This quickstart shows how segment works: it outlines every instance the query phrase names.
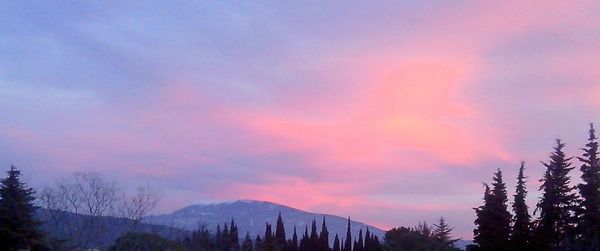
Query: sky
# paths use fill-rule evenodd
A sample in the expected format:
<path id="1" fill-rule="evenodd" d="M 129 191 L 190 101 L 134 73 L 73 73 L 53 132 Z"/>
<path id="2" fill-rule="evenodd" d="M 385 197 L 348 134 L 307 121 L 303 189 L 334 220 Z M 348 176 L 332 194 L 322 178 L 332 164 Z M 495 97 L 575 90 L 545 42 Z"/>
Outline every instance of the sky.
<path id="1" fill-rule="evenodd" d="M 592 1 L 508 1 L 4 1 L 0 2 L 0 166 L 21 168 L 28 183 L 38 189 L 52 184 L 56 179 L 77 172 L 95 172 L 126 186 L 148 186 L 157 190 L 161 200 L 155 213 L 167 213 L 190 204 L 243 199 L 267 200 L 305 210 L 346 216 L 381 227 L 411 226 L 443 216 L 455 227 L 454 236 L 472 239 L 474 208 L 482 203 L 483 182 L 490 182 L 494 170 L 502 168 L 511 195 L 520 160 L 527 162 L 530 207 L 534 207 L 543 165 L 557 137 L 566 141 L 568 155 L 580 155 L 590 123 L 600 121 L 600 3 Z"/>

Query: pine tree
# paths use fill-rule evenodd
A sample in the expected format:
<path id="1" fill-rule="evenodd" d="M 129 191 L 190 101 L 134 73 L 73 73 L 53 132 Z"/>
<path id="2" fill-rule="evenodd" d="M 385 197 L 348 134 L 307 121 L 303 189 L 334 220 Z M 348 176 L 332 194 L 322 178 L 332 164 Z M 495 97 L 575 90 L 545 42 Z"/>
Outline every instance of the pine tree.
<path id="1" fill-rule="evenodd" d="M 35 218 L 35 211 L 37 208 L 34 204 L 34 190 L 30 188 L 24 183 L 20 181 L 21 172 L 12 165 L 5 179 L 0 180 L 0 242 L 5 250 L 30 249 L 41 248 L 43 236 L 38 228 L 40 223 Z"/>
<path id="2" fill-rule="evenodd" d="M 453 247 L 454 245 L 459 239 L 453 239 L 451 236 L 451 232 L 453 229 L 446 222 L 444 217 L 440 217 L 440 218 L 437 224 L 434 224 L 435 229 L 433 231 L 433 235 L 434 239 L 441 243 L 442 243 L 443 246 L 449 247 Z"/>
<path id="3" fill-rule="evenodd" d="M 334 242 L 332 251 L 341 251 L 340 242 L 338 235 L 336 234 L 334 238 Z"/>
<path id="4" fill-rule="evenodd" d="M 248 232 L 247 232 L 246 236 L 243 242 L 241 249 L 243 251 L 253 251 L 253 245 L 252 241 Z"/>
<path id="5" fill-rule="evenodd" d="M 276 224 L 275 240 L 276 246 L 276 250 L 281 251 L 285 249 L 287 241 L 286 238 L 285 230 L 283 221 L 281 215 L 281 213 L 279 213 Z"/>
<path id="6" fill-rule="evenodd" d="M 484 205 L 476 209 L 477 218 L 475 222 L 477 227 L 474 231 L 474 241 L 482 250 L 491 251 L 504 251 L 511 250 L 509 241 L 511 216 L 507 208 L 508 199 L 507 198 L 506 186 L 502 179 L 502 174 L 499 169 L 494 176 L 493 188 L 490 190 L 489 186 L 486 185 L 484 196 Z"/>
<path id="7" fill-rule="evenodd" d="M 583 150 L 584 152 L 582 157 L 578 157 L 579 161 L 583 163 L 580 169 L 582 173 L 581 179 L 582 183 L 578 185 L 579 190 L 581 197 L 581 206 L 578 215 L 579 220 L 578 231 L 581 235 L 579 240 L 580 244 L 584 250 L 600 250 L 600 160 L 598 152 L 598 139 L 595 135 L 595 130 L 593 124 L 590 125 L 588 142 Z"/>
<path id="8" fill-rule="evenodd" d="M 347 228 L 347 232 L 343 248 L 343 251 L 352 251 L 352 244 L 351 227 L 351 221 L 349 217 L 348 219 Z"/>
<path id="9" fill-rule="evenodd" d="M 329 251 L 329 234 L 325 219 L 325 217 L 323 217 L 322 224 L 321 232 L 319 238 L 318 250 L 325 251 Z"/>
<path id="10" fill-rule="evenodd" d="M 517 180 L 516 192 L 514 196 L 513 211 L 515 215 L 513 221 L 514 222 L 511 235 L 511 240 L 514 251 L 526 251 L 530 250 L 530 242 L 532 234 L 532 228 L 531 219 L 526 202 L 527 191 L 526 186 L 526 177 L 524 176 L 525 162 L 521 162 L 521 164 Z"/>
<path id="11" fill-rule="evenodd" d="M 550 162 L 546 163 L 542 162 L 547 169 L 541 182 L 540 191 L 542 191 L 542 196 L 537 205 L 536 211 L 540 212 L 537 228 L 535 232 L 535 246 L 543 250 L 562 248 L 567 248 L 573 245 L 573 230 L 575 222 L 574 212 L 577 206 L 577 196 L 574 192 L 575 187 L 570 186 L 570 181 L 569 172 L 574 168 L 570 162 L 572 158 L 567 158 L 563 150 L 565 144 L 559 139 L 557 139 L 554 151 L 550 156 Z"/>
<path id="12" fill-rule="evenodd" d="M 493 237 L 492 234 L 492 222 L 490 222 L 491 215 L 490 211 L 491 201 L 491 191 L 489 185 L 484 183 L 485 190 L 483 199 L 484 203 L 483 205 L 474 209 L 476 214 L 476 218 L 474 222 L 476 226 L 473 232 L 474 234 L 474 244 L 481 249 L 484 250 L 484 248 L 492 246 L 494 244 L 491 241 Z"/>

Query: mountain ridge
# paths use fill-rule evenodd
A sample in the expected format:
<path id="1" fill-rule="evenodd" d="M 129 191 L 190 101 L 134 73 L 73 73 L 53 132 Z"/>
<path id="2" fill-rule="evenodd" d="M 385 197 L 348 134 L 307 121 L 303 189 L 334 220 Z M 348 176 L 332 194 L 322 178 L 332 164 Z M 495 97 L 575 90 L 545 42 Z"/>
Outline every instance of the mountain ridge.
<path id="1" fill-rule="evenodd" d="M 191 205 L 174 211 L 169 214 L 163 214 L 149 217 L 145 219 L 145 222 L 176 227 L 188 230 L 193 230 L 202 224 L 206 226 L 209 230 L 214 231 L 218 224 L 229 223 L 232 219 L 237 223 L 241 239 L 248 233 L 254 238 L 257 234 L 263 236 L 266 222 L 275 226 L 277 218 L 280 212 L 285 224 L 286 238 L 291 238 L 293 232 L 293 228 L 296 227 L 298 236 L 301 236 L 304 230 L 310 228 L 313 219 L 317 221 L 317 230 L 321 230 L 322 219 L 325 219 L 330 235 L 330 242 L 333 242 L 335 234 L 338 234 L 340 239 L 345 238 L 348 218 L 344 218 L 336 215 L 310 212 L 298 209 L 284 205 L 266 201 L 252 200 L 247 199 L 215 203 L 208 203 Z M 353 236 L 358 236 L 360 229 L 364 233 L 368 227 L 370 232 L 382 239 L 384 235 L 385 231 L 377 227 L 362 222 L 351 220 L 351 231 Z"/>

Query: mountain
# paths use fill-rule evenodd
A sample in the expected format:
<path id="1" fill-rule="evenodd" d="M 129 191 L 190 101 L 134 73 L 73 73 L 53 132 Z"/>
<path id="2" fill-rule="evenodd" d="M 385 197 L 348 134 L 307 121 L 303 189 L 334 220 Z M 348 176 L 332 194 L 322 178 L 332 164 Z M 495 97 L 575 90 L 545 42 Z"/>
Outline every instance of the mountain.
<path id="1" fill-rule="evenodd" d="M 216 228 L 217 224 L 229 223 L 233 218 L 237 224 L 240 238 L 243 238 L 248 231 L 253 238 L 258 234 L 263 236 L 265 229 L 265 222 L 272 224 L 274 232 L 277 218 L 280 212 L 284 221 L 287 238 L 291 238 L 294 226 L 297 226 L 297 232 L 299 239 L 307 226 L 310 232 L 310 226 L 313 219 L 317 220 L 317 227 L 320 232 L 323 218 L 325 218 L 330 235 L 330 242 L 332 242 L 336 233 L 342 238 L 346 237 L 347 218 L 327 214 L 313 213 L 270 202 L 249 200 L 240 200 L 232 202 L 212 204 L 206 204 L 194 205 L 186 207 L 169 214 L 154 216 L 145 219 L 145 223 L 157 224 L 190 230 L 196 229 L 201 224 L 205 224 L 212 232 Z M 355 221 L 351 221 L 353 237 L 357 236 L 360 229 L 364 232 L 368 226 L 371 232 L 376 235 L 382 240 L 385 232 L 379 228 Z"/>

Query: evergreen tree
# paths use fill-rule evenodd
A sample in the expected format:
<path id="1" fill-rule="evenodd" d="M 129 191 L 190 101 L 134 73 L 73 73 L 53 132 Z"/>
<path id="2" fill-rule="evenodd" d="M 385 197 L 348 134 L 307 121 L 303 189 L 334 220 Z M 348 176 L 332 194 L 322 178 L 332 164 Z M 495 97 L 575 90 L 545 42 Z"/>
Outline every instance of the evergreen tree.
<path id="1" fill-rule="evenodd" d="M 507 208 L 508 199 L 507 198 L 506 186 L 502 179 L 502 174 L 499 169 L 494 176 L 493 188 L 490 190 L 489 186 L 486 185 L 484 196 L 484 205 L 476 209 L 477 218 L 475 222 L 477 227 L 474 231 L 474 241 L 482 250 L 491 251 L 504 251 L 511 250 L 509 241 L 511 216 Z"/>
<path id="2" fill-rule="evenodd" d="M 449 247 L 453 247 L 454 245 L 459 239 L 453 239 L 451 236 L 451 232 L 453 229 L 446 222 L 444 217 L 440 217 L 438 224 L 434 224 L 435 229 L 433 231 L 433 236 L 435 240 L 439 241 L 443 245 Z"/>
<path id="3" fill-rule="evenodd" d="M 541 250 L 545 250 L 561 248 L 567 249 L 573 245 L 573 230 L 575 222 L 574 212 L 577 206 L 577 196 L 574 192 L 575 187 L 570 186 L 570 181 L 569 172 L 574 168 L 570 162 L 572 158 L 567 158 L 563 150 L 565 144 L 559 139 L 557 139 L 554 151 L 550 156 L 550 162 L 546 163 L 542 162 L 547 169 L 541 182 L 540 190 L 542 194 L 541 200 L 538 202 L 536 210 L 540 212 L 538 223 L 535 233 L 535 246 Z"/>
<path id="4" fill-rule="evenodd" d="M 371 234 L 368 227 L 366 229 L 364 241 L 364 251 L 368 251 L 372 250 L 371 235 Z"/>
<path id="5" fill-rule="evenodd" d="M 264 247 L 263 242 L 259 235 L 257 235 L 255 239 L 254 246 L 254 251 L 264 251 Z"/>
<path id="6" fill-rule="evenodd" d="M 248 232 L 247 232 L 246 236 L 243 242 L 241 249 L 243 251 L 253 251 L 253 245 L 252 241 Z"/>
<path id="7" fill-rule="evenodd" d="M 319 238 L 317 232 L 318 232 L 317 228 L 316 221 L 317 220 L 313 219 L 311 227 L 311 231 L 309 241 L 309 249 L 313 251 L 318 251 L 319 243 Z"/>
<path id="8" fill-rule="evenodd" d="M 347 232 L 343 248 L 343 251 L 352 251 L 352 244 L 351 227 L 351 221 L 349 217 L 348 219 L 347 228 Z"/>
<path id="9" fill-rule="evenodd" d="M 0 180 L 0 243 L 4 250 L 31 249 L 37 249 L 42 247 L 42 243 L 43 236 L 38 228 L 40 223 L 35 218 L 35 211 L 37 208 L 34 204 L 34 189 L 28 188 L 25 183 L 21 182 L 20 177 L 21 173 L 12 165 L 5 179 Z"/>
<path id="10" fill-rule="evenodd" d="M 325 217 L 323 217 L 322 223 L 321 234 L 320 232 L 319 240 L 318 249 L 322 251 L 329 251 L 329 234 L 325 219 Z"/>
<path id="11" fill-rule="evenodd" d="M 583 150 L 583 156 L 577 158 L 583 163 L 580 169 L 582 173 L 581 179 L 582 183 L 578 185 L 579 190 L 581 197 L 581 206 L 578 214 L 579 222 L 578 228 L 580 235 L 580 244 L 583 250 L 600 250 L 600 160 L 598 152 L 598 139 L 595 135 L 595 130 L 593 124 L 590 125 L 588 142 Z"/>
<path id="12" fill-rule="evenodd" d="M 359 235 L 357 240 L 355 241 L 353 251 L 364 251 L 364 244 L 363 240 L 362 229 L 359 230 Z"/>
<path id="13" fill-rule="evenodd" d="M 302 238 L 300 242 L 299 249 L 299 251 L 311 251 L 309 243 L 310 241 L 308 233 L 308 226 L 305 226 L 305 231 Z"/>
<path id="14" fill-rule="evenodd" d="M 341 251 L 340 242 L 338 235 L 336 234 L 334 238 L 334 242 L 332 251 Z"/>
<path id="15" fill-rule="evenodd" d="M 284 225 L 281 215 L 281 213 L 279 213 L 276 224 L 275 240 L 276 244 L 276 250 L 284 250 L 287 242 L 286 237 Z"/>
<path id="16" fill-rule="evenodd" d="M 232 218 L 230 225 L 229 240 L 230 238 L 229 245 L 229 250 L 232 251 L 238 251 L 240 250 L 239 239 L 238 228 L 233 219 Z"/>
<path id="17" fill-rule="evenodd" d="M 292 239 L 290 241 L 288 245 L 288 251 L 298 251 L 298 247 L 299 243 L 298 242 L 298 238 L 296 230 L 296 226 L 294 226 Z"/>
<path id="18" fill-rule="evenodd" d="M 275 249 L 276 244 L 275 241 L 272 231 L 272 227 L 270 224 L 266 223 L 266 225 L 263 243 L 263 251 L 274 251 Z"/>
<path id="19" fill-rule="evenodd" d="M 223 241 L 223 237 L 221 229 L 221 225 L 219 224 L 217 224 L 217 226 L 214 243 L 214 249 L 217 250 L 221 250 L 221 246 Z"/>
<path id="20" fill-rule="evenodd" d="M 223 228 L 221 241 L 218 245 L 218 250 L 224 251 L 228 251 L 231 249 L 230 244 L 230 233 L 228 225 L 225 223 L 223 223 Z"/>
<path id="21" fill-rule="evenodd" d="M 514 196 L 513 211 L 515 215 L 513 221 L 514 222 L 511 235 L 511 240 L 514 251 L 526 251 L 530 250 L 530 242 L 532 234 L 532 228 L 531 219 L 526 202 L 527 191 L 526 186 L 526 177 L 524 176 L 525 162 L 521 162 L 521 164 L 517 180 L 516 192 Z"/>

